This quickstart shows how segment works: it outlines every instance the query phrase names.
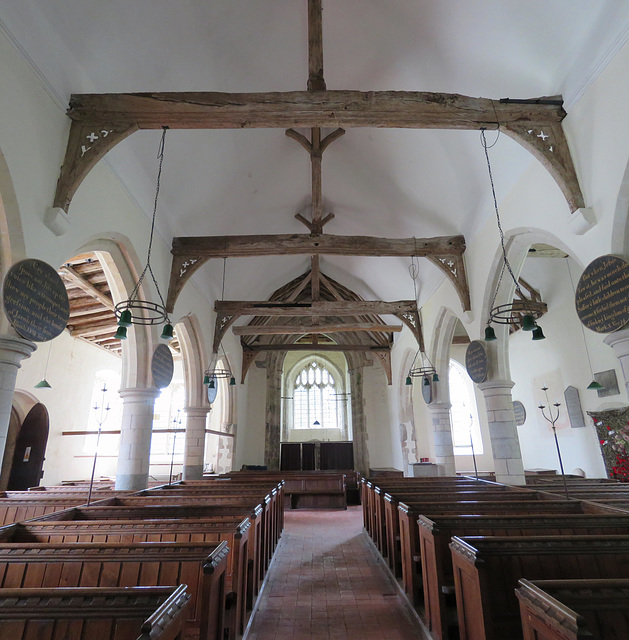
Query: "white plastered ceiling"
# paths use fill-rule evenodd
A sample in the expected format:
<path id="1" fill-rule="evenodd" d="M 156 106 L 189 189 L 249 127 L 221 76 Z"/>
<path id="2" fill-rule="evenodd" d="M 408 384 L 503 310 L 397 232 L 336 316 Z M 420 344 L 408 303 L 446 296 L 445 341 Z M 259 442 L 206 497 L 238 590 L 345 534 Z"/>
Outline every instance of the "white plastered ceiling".
<path id="1" fill-rule="evenodd" d="M 568 110 L 626 39 L 629 31 L 629 3 L 618 0 L 379 0 L 323 0 L 324 74 L 328 89 L 437 91 L 492 98 L 527 98 L 563 94 Z M 45 81 L 50 94 L 65 108 L 71 93 L 186 91 L 255 92 L 305 90 L 307 78 L 307 0 L 5 0 L 0 9 L 0 25 Z M 324 228 L 327 233 L 401 237 L 426 237 L 463 233 L 469 241 L 484 218 L 492 213 L 487 170 L 477 131 L 351 129 L 325 152 L 323 163 L 323 199 L 326 210 L 337 217 Z M 310 199 L 310 165 L 306 151 L 278 129 L 209 131 L 170 131 L 168 135 L 158 222 L 159 233 L 169 246 L 173 236 L 307 232 L 293 215 L 307 212 Z M 368 299 L 409 299 L 414 294 L 405 259 L 322 257 L 321 270 Z M 133 134 L 105 157 L 146 215 L 152 211 L 160 132 L 144 131 Z M 309 267 L 308 257 L 277 257 L 231 260 L 228 269 L 228 298 L 262 299 Z M 502 197 L 535 159 L 514 141 L 502 135 L 491 152 L 498 197 Z M 210 261 L 194 279 L 212 301 L 218 294 L 223 261 Z M 443 276 L 423 259 L 419 280 L 422 302 L 436 287 Z"/>

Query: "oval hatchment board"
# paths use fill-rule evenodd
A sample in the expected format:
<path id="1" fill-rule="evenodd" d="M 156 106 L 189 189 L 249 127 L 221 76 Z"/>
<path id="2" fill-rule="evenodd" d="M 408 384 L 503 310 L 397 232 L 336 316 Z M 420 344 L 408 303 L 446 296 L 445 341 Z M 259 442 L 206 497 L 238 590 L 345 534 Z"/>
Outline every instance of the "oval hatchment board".
<path id="1" fill-rule="evenodd" d="M 33 259 L 25 259 L 13 265 L 6 274 L 3 285 L 3 306 L 10 323 L 21 337 L 37 342 L 49 341 L 60 335 L 65 328 L 69 318 L 69 302 L 67 292 L 63 281 L 54 268 L 41 260 Z"/>
<path id="2" fill-rule="evenodd" d="M 161 344 L 156 347 L 152 358 L 151 367 L 153 382 L 156 387 L 162 389 L 168 387 L 173 377 L 174 364 L 171 352 L 168 346 Z"/>
<path id="3" fill-rule="evenodd" d="M 488 358 L 484 344 L 480 341 L 476 340 L 471 342 L 466 351 L 465 362 L 466 369 L 471 379 L 476 383 L 481 383 L 486 380 L 488 373 Z"/>
<path id="4" fill-rule="evenodd" d="M 620 257 L 612 255 L 604 255 L 595 259 L 585 268 L 576 288 L 575 303 L 577 314 L 582 324 L 589 329 L 598 333 L 611 333 L 624 327 L 629 321 L 629 262 Z"/>
<path id="5" fill-rule="evenodd" d="M 521 401 L 513 401 L 513 406 L 515 418 L 515 422 L 517 426 L 523 426 L 526 420 L 526 411 L 524 406 Z"/>

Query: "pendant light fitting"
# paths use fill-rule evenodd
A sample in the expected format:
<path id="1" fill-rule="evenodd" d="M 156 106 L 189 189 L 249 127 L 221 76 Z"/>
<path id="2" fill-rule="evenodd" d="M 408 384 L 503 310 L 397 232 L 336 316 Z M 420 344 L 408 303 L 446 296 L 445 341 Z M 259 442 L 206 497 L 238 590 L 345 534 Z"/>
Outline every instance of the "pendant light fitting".
<path id="1" fill-rule="evenodd" d="M 436 370 L 425 353 L 421 349 L 420 344 L 409 369 L 405 384 L 412 385 L 412 378 L 423 378 L 423 384 L 427 386 L 430 385 L 430 379 L 434 382 L 439 382 L 439 377 Z M 418 274 L 418 267 L 415 256 L 412 256 L 409 268 L 409 273 L 413 282 L 415 301 L 419 312 L 418 294 L 416 281 Z M 418 357 L 420 358 L 418 367 L 414 366 L 417 361 Z"/>
<path id="2" fill-rule="evenodd" d="M 543 307 L 534 301 L 528 300 L 522 291 L 508 260 L 504 240 L 504 236 L 501 224 L 488 150 L 488 146 L 484 129 L 481 129 L 481 143 L 483 147 L 486 159 L 497 222 L 501 243 L 503 262 L 492 300 L 490 314 L 485 331 L 485 341 L 496 341 L 496 335 L 491 323 L 518 326 L 524 330 L 533 332 L 531 337 L 534 341 L 546 339 L 543 332 L 536 322 L 544 313 Z M 513 281 L 517 292 L 522 299 L 506 304 L 494 306 L 504 273 L 506 268 Z"/>
<path id="3" fill-rule="evenodd" d="M 34 388 L 38 389 L 45 388 L 52 388 L 51 384 L 46 380 L 48 366 L 50 357 L 52 342 L 51 340 L 48 345 L 49 346 L 43 379 L 35 385 L 34 384 Z"/>
<path id="4" fill-rule="evenodd" d="M 203 384 L 208 386 L 210 389 L 214 389 L 216 384 L 216 380 L 229 378 L 229 386 L 236 386 L 236 381 L 231 369 L 229 362 L 221 341 L 219 348 L 223 351 L 223 355 L 227 364 L 227 368 L 216 368 L 218 361 L 218 351 L 213 353 L 209 366 L 204 372 Z M 222 286 L 221 295 L 221 301 L 224 300 L 225 283 L 226 273 L 226 257 L 223 257 L 223 264 Z"/>
<path id="5" fill-rule="evenodd" d="M 150 263 L 156 216 L 164 155 L 165 138 L 168 127 L 164 125 L 158 153 L 159 164 L 151 227 L 150 231 L 146 264 L 128 299 L 117 304 L 114 309 L 118 322 L 118 328 L 114 337 L 118 339 L 123 340 L 127 338 L 127 328 L 136 325 L 150 326 L 165 323 L 160 339 L 166 341 L 173 339 L 173 328 L 166 310 L 166 306 Z M 140 288 L 148 271 L 157 291 L 160 302 L 156 303 L 140 299 L 139 296 Z"/>

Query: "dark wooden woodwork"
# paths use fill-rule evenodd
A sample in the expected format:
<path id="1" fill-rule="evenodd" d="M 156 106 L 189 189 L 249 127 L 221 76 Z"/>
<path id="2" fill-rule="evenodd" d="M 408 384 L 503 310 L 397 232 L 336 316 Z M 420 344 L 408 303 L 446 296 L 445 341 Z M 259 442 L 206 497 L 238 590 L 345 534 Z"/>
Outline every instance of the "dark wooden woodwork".
<path id="1" fill-rule="evenodd" d="M 226 543 L 153 543 L 127 544 L 101 543 L 73 543 L 63 544 L 35 543 L 0 543 L 0 564 L 6 568 L 0 582 L 1 588 L 76 586 L 130 587 L 137 586 L 170 586 L 178 580 L 189 587 L 191 599 L 185 626 L 187 632 L 198 633 L 199 640 L 223 640 L 225 606 L 225 574 L 228 550 Z"/>
<path id="2" fill-rule="evenodd" d="M 584 514 L 570 515 L 539 515 L 529 513 L 521 515 L 500 516 L 486 515 L 432 516 L 418 516 L 418 527 L 420 542 L 422 576 L 424 599 L 425 621 L 433 636 L 438 639 L 446 639 L 451 637 L 448 627 L 447 594 L 454 593 L 454 577 L 451 553 L 448 545 L 453 536 L 504 536 L 575 535 L 629 535 L 629 516 Z"/>
<path id="3" fill-rule="evenodd" d="M 521 537 L 454 537 L 450 545 L 453 563 L 460 637 L 469 640 L 501 640 L 505 638 L 516 640 L 523 638 L 518 605 L 515 590 L 521 577 L 531 580 L 557 580 L 570 579 L 629 578 L 629 535 L 611 536 L 543 536 Z"/>
<path id="4" fill-rule="evenodd" d="M 594 580 L 539 580 L 532 581 L 521 579 L 516 594 L 519 600 L 524 640 L 624 640 L 629 637 L 629 611 L 627 604 L 629 597 L 629 580 L 598 579 Z"/>
<path id="5" fill-rule="evenodd" d="M 13 640 L 32 640 L 36 639 L 57 640 L 89 640 L 111 638 L 118 640 L 179 640 L 182 636 L 190 599 L 186 585 L 177 587 L 153 587 L 95 588 L 86 587 L 0 589 L 0 625 L 2 629 L 2 637 Z"/>

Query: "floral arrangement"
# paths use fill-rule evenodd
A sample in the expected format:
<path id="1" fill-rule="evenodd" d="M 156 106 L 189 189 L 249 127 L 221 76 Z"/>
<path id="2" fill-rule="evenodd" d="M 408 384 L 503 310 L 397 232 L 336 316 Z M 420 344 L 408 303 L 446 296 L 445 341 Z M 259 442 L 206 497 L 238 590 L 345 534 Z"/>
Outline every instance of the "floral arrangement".
<path id="1" fill-rule="evenodd" d="M 629 482 L 629 408 L 588 412 L 594 421 L 606 468 L 609 476 L 623 482 Z"/>

